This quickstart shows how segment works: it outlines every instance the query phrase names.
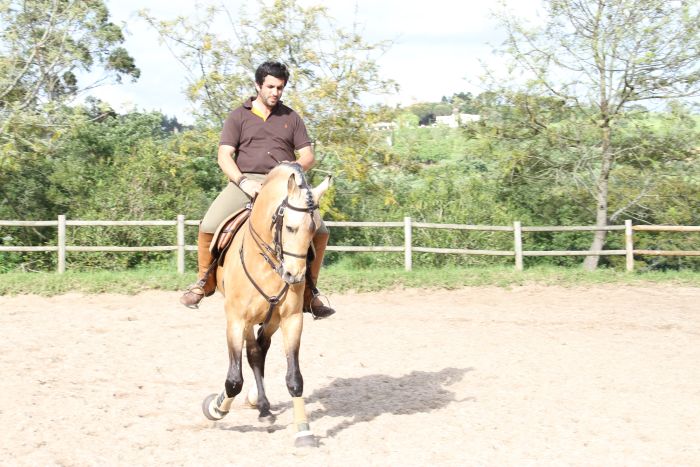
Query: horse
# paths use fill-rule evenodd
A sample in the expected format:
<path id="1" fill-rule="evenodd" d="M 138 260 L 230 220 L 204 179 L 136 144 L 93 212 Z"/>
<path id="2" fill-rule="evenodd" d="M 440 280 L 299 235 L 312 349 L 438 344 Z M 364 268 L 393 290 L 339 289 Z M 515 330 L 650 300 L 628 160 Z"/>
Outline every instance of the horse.
<path id="1" fill-rule="evenodd" d="M 316 446 L 316 440 L 309 427 L 303 397 L 303 381 L 299 364 L 299 353 L 303 323 L 302 306 L 308 255 L 312 239 L 321 222 L 318 203 L 330 184 L 330 175 L 314 189 L 308 184 L 299 163 L 282 163 L 270 171 L 252 205 L 249 218 L 233 239 L 221 265 L 216 268 L 217 287 L 223 293 L 227 326 L 226 331 L 229 356 L 229 365 L 223 392 L 209 395 L 202 403 L 203 414 L 210 420 L 220 420 L 229 412 L 233 399 L 243 390 L 242 354 L 245 341 L 247 359 L 255 377 L 256 387 L 248 395 L 248 402 L 258 408 L 260 419 L 273 419 L 264 386 L 265 359 L 274 333 L 281 328 L 287 362 L 286 385 L 292 399 L 294 422 L 296 426 L 295 446 Z M 260 323 L 256 338 L 253 327 Z"/>

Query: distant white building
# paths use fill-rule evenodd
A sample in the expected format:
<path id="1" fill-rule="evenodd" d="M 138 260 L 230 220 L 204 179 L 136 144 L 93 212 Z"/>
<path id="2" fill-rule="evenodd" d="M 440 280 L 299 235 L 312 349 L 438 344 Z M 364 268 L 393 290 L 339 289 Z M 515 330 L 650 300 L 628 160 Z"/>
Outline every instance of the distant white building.
<path id="1" fill-rule="evenodd" d="M 392 131 L 398 128 L 398 124 L 394 122 L 379 122 L 372 124 L 372 129 L 376 131 Z"/>
<path id="2" fill-rule="evenodd" d="M 446 116 L 436 116 L 436 125 L 446 125 L 451 128 L 457 128 L 461 124 L 472 122 L 480 121 L 480 116 L 476 114 L 466 114 L 464 113 L 456 114 L 457 113 Z"/>

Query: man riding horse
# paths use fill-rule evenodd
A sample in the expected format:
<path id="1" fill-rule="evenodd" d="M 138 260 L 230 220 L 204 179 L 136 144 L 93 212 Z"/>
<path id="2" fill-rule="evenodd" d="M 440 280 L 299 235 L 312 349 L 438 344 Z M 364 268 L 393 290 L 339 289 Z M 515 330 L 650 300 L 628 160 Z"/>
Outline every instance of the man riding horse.
<path id="1" fill-rule="evenodd" d="M 209 207 L 199 227 L 198 240 L 198 280 L 192 284 L 180 299 L 181 303 L 191 308 L 196 308 L 202 299 L 213 294 L 216 289 L 215 268 L 210 267 L 215 260 L 209 250 L 217 227 L 232 214 L 245 207 L 257 194 L 266 175 L 282 161 L 296 162 L 307 172 L 315 163 L 314 153 L 304 122 L 296 112 L 282 103 L 280 99 L 289 78 L 289 71 L 284 64 L 277 62 L 264 62 L 255 72 L 256 97 L 252 97 L 229 114 L 224 124 L 221 134 L 218 152 L 218 164 L 230 181 Z M 330 232 L 322 222 L 312 242 L 314 247 L 305 289 L 303 311 L 312 313 L 315 318 L 326 318 L 336 311 L 320 302 L 316 286 Z M 300 157 L 295 158 L 295 150 Z"/>

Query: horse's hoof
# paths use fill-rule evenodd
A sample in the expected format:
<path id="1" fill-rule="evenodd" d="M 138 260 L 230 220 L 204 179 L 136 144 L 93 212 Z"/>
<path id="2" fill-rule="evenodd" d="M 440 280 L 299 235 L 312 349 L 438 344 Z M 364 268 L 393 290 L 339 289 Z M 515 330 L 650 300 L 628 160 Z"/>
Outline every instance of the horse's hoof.
<path id="1" fill-rule="evenodd" d="M 313 434 L 308 433 L 306 434 L 298 433 L 295 439 L 295 448 L 317 447 L 317 441 Z"/>
<path id="2" fill-rule="evenodd" d="M 216 400 L 219 395 L 215 393 L 210 395 L 205 398 L 202 404 L 202 408 L 204 416 L 208 419 L 213 421 L 217 421 L 222 419 L 229 412 L 222 412 L 216 408 Z"/>

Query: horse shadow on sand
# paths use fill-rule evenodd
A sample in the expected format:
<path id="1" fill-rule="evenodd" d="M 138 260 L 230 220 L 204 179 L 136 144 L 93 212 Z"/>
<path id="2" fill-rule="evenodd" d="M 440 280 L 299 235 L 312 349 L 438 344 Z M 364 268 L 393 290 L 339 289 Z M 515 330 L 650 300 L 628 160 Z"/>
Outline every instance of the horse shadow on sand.
<path id="1" fill-rule="evenodd" d="M 339 433 L 357 423 L 370 421 L 384 414 L 402 415 L 428 412 L 443 408 L 454 402 L 475 401 L 473 397 L 457 399 L 455 393 L 447 388 L 461 381 L 465 374 L 474 368 L 446 368 L 436 372 L 414 371 L 406 375 L 395 377 L 378 374 L 352 378 L 337 378 L 324 387 L 316 390 L 304 400 L 309 404 L 319 403 L 322 407 L 307 414 L 310 423 L 325 417 L 339 418 L 343 420 L 326 432 L 326 437 L 334 437 Z M 286 425 L 275 423 L 279 415 L 291 409 L 291 403 L 272 404 L 273 416 L 267 420 L 269 424 L 265 426 L 238 425 L 234 426 L 224 425 L 220 429 L 242 432 L 273 432 L 286 429 Z"/>
<path id="2" fill-rule="evenodd" d="M 310 403 L 320 402 L 322 408 L 314 410 L 308 414 L 310 422 L 326 417 L 343 418 L 341 422 L 327 431 L 327 437 L 334 437 L 340 432 L 357 423 L 370 421 L 384 414 L 402 415 L 428 412 L 443 408 L 454 402 L 474 401 L 474 398 L 457 399 L 455 393 L 446 388 L 460 382 L 466 373 L 474 368 L 459 369 L 455 368 L 447 368 L 436 372 L 414 371 L 409 374 L 398 377 L 383 375 L 370 375 L 353 378 L 337 378 L 325 387 L 317 390 L 305 399 Z"/>

